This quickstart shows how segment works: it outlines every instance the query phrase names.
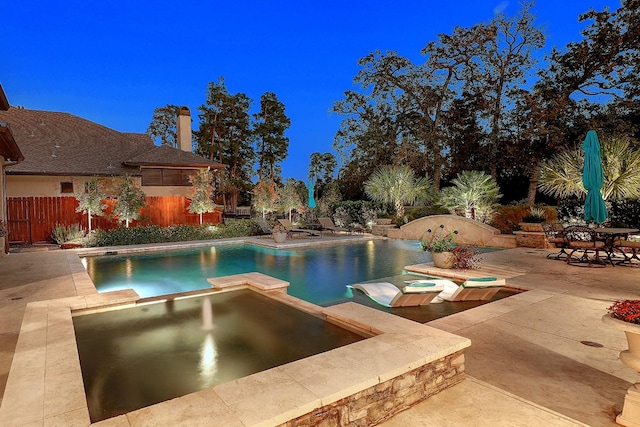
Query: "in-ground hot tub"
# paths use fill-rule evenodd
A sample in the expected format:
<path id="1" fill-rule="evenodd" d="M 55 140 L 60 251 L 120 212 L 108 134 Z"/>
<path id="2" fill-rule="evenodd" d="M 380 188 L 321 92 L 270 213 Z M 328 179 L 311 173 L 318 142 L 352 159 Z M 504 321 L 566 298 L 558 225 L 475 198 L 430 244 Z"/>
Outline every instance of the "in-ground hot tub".
<path id="1" fill-rule="evenodd" d="M 139 409 L 147 406 L 211 387 L 362 340 L 363 336 L 246 288 L 195 297 L 171 299 L 126 308 L 78 314 L 73 317 L 74 327 L 91 421 L 95 422 Z"/>

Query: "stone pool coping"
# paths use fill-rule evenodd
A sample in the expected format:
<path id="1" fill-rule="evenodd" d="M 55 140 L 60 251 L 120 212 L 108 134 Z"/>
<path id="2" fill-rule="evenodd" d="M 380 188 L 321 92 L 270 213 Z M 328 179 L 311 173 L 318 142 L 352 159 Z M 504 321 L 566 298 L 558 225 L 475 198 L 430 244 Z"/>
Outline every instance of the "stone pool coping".
<path id="1" fill-rule="evenodd" d="M 469 347 L 471 340 L 462 337 L 351 302 L 322 308 L 285 294 L 288 283 L 259 273 L 249 273 L 209 280 L 221 288 L 249 287 L 332 321 L 373 336 L 359 342 L 223 384 L 92 424 L 96 426 L 187 425 L 203 425 L 215 420 L 218 425 L 245 426 L 278 425 L 392 379 Z M 132 305 L 141 300 L 134 291 L 128 290 L 99 294 L 86 288 L 91 282 L 79 261 L 72 268 L 76 288 L 85 290 L 86 295 L 27 304 L 0 412 L 0 418 L 6 426 L 43 425 L 91 425 L 85 395 L 72 320 L 72 311 L 105 308 L 118 305 Z"/>
<path id="2" fill-rule="evenodd" d="M 221 239 L 178 242 L 158 243 L 101 247 L 81 248 L 69 250 L 81 257 L 94 256 L 100 256 L 112 254 L 123 254 L 146 253 L 169 251 L 188 250 L 202 247 L 236 245 L 247 244 L 268 247 L 276 249 L 281 248 L 300 248 L 323 246 L 329 246 L 337 244 L 345 244 L 373 240 L 386 240 L 386 237 L 362 234 L 360 235 L 339 235 L 321 239 L 308 239 L 302 238 L 290 239 L 282 243 L 276 243 L 273 239 L 257 236 L 241 237 Z"/>

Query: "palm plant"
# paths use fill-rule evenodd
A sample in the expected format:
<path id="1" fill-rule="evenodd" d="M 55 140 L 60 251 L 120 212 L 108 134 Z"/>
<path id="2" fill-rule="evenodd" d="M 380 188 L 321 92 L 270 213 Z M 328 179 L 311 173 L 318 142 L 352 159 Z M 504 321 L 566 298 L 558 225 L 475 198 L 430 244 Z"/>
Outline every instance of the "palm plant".
<path id="1" fill-rule="evenodd" d="M 481 219 L 484 223 L 489 219 L 500 197 L 499 188 L 494 178 L 481 171 L 462 171 L 452 180 L 453 186 L 444 188 L 441 192 L 440 204 L 447 209 L 455 213 L 462 213 L 465 217 L 473 219 Z"/>
<path id="2" fill-rule="evenodd" d="M 374 172 L 364 185 L 365 193 L 372 199 L 379 202 L 392 204 L 396 212 L 396 219 L 401 220 L 404 216 L 404 204 L 412 204 L 421 199 L 429 199 L 432 188 L 432 182 L 427 178 L 416 177 L 415 172 L 409 167 L 405 165 L 398 166 L 385 166 Z"/>
<path id="3" fill-rule="evenodd" d="M 611 200 L 640 197 L 640 150 L 632 148 L 631 139 L 621 136 L 616 136 L 609 138 L 603 139 L 601 145 L 601 154 L 604 177 L 604 184 L 602 190 L 603 200 Z M 562 199 L 573 196 L 583 197 L 587 192 L 582 183 L 582 173 L 584 158 L 584 153 L 579 149 L 570 149 L 560 153 L 541 165 L 541 170 L 539 184 L 540 191 L 550 196 Z"/>

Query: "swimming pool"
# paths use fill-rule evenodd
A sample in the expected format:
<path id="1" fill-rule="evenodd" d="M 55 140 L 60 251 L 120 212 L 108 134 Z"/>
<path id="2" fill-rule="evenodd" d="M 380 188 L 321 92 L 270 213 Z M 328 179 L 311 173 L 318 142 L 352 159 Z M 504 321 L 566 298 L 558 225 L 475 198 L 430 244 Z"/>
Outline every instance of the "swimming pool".
<path id="1" fill-rule="evenodd" d="M 204 247 L 186 251 L 146 254 L 114 255 L 84 258 L 85 266 L 98 291 L 103 292 L 132 288 L 142 297 L 148 297 L 208 288 L 207 278 L 224 276 L 257 271 L 290 282 L 289 294 L 309 302 L 322 305 L 345 299 L 347 284 L 374 279 L 401 273 L 404 266 L 431 261 L 430 255 L 422 251 L 418 241 L 386 240 L 374 240 L 305 248 L 276 249 L 247 244 Z"/>

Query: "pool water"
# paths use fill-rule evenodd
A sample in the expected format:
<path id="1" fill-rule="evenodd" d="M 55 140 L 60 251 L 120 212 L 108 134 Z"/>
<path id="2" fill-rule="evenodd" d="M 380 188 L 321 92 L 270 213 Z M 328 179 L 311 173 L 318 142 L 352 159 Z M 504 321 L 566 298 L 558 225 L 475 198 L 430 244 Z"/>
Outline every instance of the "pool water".
<path id="1" fill-rule="evenodd" d="M 129 308 L 76 315 L 73 319 L 81 366 L 91 421 L 95 422 L 213 386 L 362 340 L 364 337 L 267 297 L 246 289 L 197 297 L 165 301 Z"/>
<path id="2" fill-rule="evenodd" d="M 346 243 L 328 246 L 304 248 L 276 249 L 246 244 L 205 247 L 187 251 L 138 255 L 112 255 L 84 258 L 86 268 L 98 291 L 103 292 L 133 288 L 142 298 L 209 288 L 207 278 L 251 272 L 260 272 L 290 282 L 288 293 L 298 298 L 320 305 L 337 302 L 347 297 L 347 284 L 400 274 L 405 266 L 431 261 L 430 254 L 422 251 L 419 242 L 396 240 L 373 240 L 364 242 Z"/>

